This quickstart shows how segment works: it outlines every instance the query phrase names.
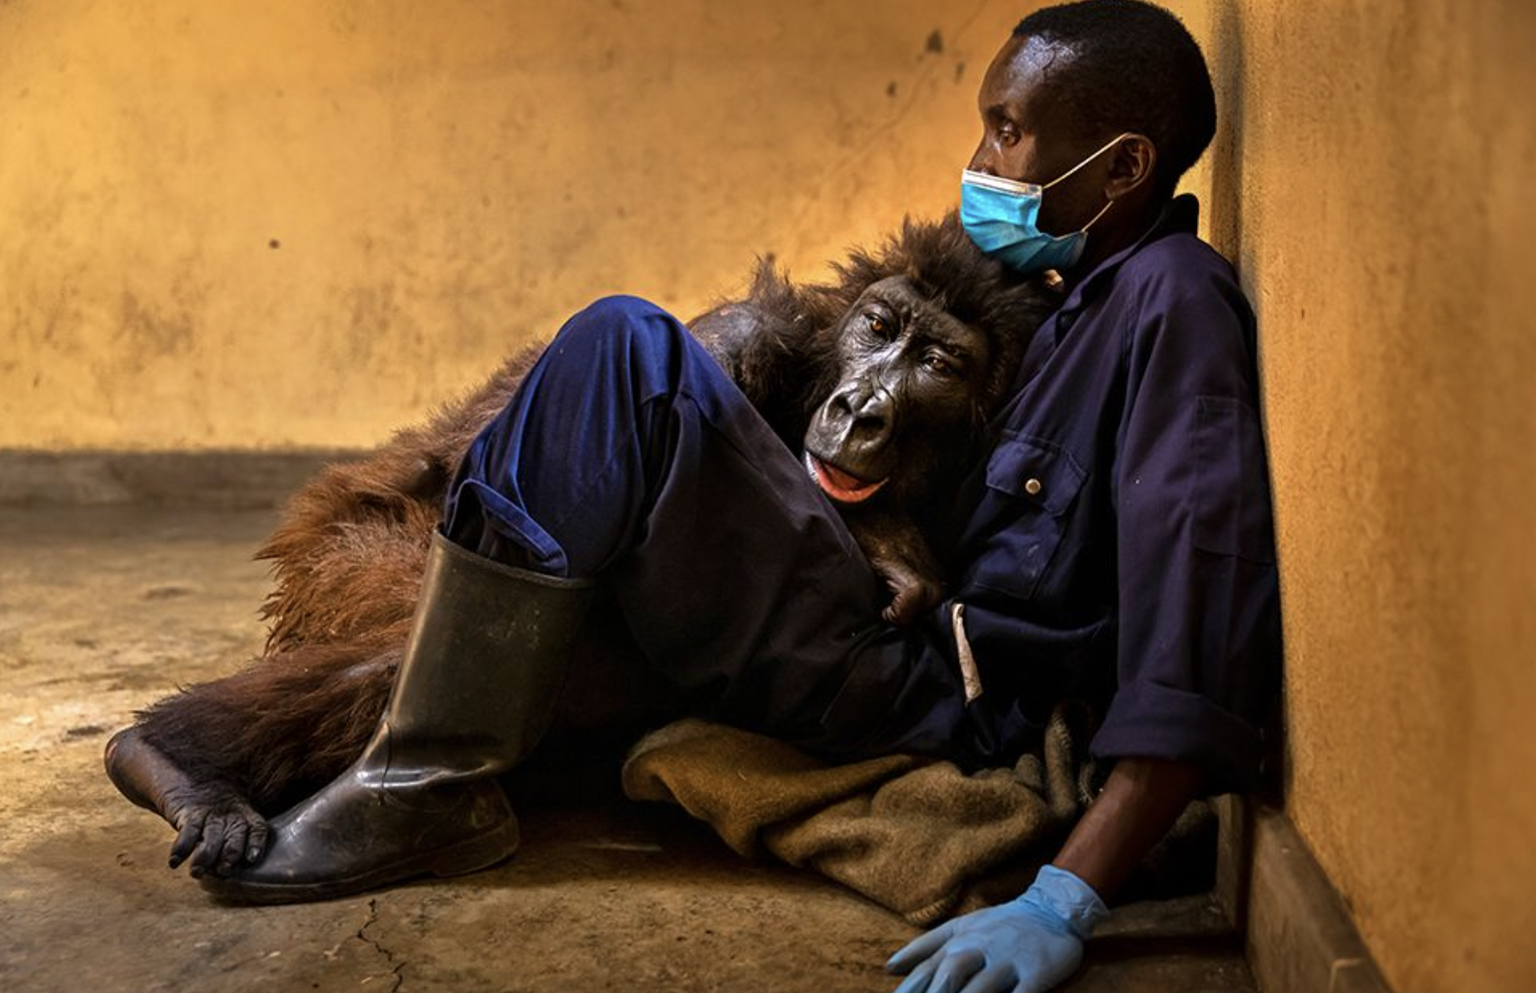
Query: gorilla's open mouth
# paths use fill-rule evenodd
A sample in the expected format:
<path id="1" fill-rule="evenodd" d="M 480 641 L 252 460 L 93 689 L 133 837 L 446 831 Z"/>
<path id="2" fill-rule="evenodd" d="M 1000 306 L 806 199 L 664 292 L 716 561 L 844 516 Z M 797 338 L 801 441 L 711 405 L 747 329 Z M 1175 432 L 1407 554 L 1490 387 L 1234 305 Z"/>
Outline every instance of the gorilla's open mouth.
<path id="1" fill-rule="evenodd" d="M 888 480 L 884 479 L 873 482 L 866 482 L 826 463 L 808 451 L 804 454 L 804 463 L 814 481 L 833 500 L 846 504 L 859 503 L 872 497 Z"/>

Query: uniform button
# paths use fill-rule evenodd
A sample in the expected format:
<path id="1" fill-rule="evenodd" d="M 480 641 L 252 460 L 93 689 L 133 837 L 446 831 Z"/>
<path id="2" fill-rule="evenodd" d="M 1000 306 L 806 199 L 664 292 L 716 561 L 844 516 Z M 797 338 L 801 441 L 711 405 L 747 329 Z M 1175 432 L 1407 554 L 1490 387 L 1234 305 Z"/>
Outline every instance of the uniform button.
<path id="1" fill-rule="evenodd" d="M 1031 477 L 1024 482 L 1024 489 L 1027 494 L 1033 496 L 1039 495 L 1042 489 L 1042 485 L 1039 479 Z"/>

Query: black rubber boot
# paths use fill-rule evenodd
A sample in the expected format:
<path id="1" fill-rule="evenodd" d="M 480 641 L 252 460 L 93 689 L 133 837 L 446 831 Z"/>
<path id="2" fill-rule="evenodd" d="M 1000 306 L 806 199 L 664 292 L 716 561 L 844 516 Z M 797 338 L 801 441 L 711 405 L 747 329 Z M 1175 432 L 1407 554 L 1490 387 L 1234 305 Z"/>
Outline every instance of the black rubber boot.
<path id="1" fill-rule="evenodd" d="M 224 876 L 204 876 L 200 883 L 219 899 L 245 903 L 287 903 L 343 896 L 424 875 L 450 876 L 486 868 L 512 855 L 519 843 L 518 823 L 495 776 L 517 764 L 532 750 L 550 723 L 590 592 L 590 582 L 554 578 L 494 563 L 434 534 L 412 630 L 388 707 L 362 756 L 333 783 L 272 821 L 269 849 L 259 863 Z"/>

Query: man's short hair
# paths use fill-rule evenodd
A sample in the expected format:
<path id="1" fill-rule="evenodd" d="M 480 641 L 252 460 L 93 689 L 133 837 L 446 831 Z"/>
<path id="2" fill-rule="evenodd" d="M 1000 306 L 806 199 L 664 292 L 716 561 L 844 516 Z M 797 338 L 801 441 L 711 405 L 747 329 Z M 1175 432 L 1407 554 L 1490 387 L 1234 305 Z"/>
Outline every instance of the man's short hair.
<path id="1" fill-rule="evenodd" d="M 1133 131 L 1151 138 L 1159 154 L 1154 188 L 1159 195 L 1170 196 L 1180 177 L 1199 159 L 1215 133 L 1216 107 L 1209 70 L 1197 43 L 1176 16 L 1163 8 L 1136 0 L 1083 0 L 1079 2 L 1043 8 L 1026 17 L 1014 30 L 1014 36 L 1034 38 L 1069 50 L 1072 56 L 1053 66 L 1047 82 L 1052 98 L 1059 101 L 1084 137 L 1096 141 L 1120 132 Z"/>

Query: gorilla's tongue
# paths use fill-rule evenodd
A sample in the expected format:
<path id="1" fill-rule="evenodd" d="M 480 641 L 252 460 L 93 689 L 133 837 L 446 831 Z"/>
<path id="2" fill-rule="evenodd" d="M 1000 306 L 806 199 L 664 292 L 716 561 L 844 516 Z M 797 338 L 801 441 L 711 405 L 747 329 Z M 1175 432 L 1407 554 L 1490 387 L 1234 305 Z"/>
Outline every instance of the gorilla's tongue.
<path id="1" fill-rule="evenodd" d="M 812 478 L 829 497 L 841 503 L 858 503 L 871 497 L 885 484 L 886 480 L 868 483 L 828 465 L 807 451 L 804 460 Z"/>

